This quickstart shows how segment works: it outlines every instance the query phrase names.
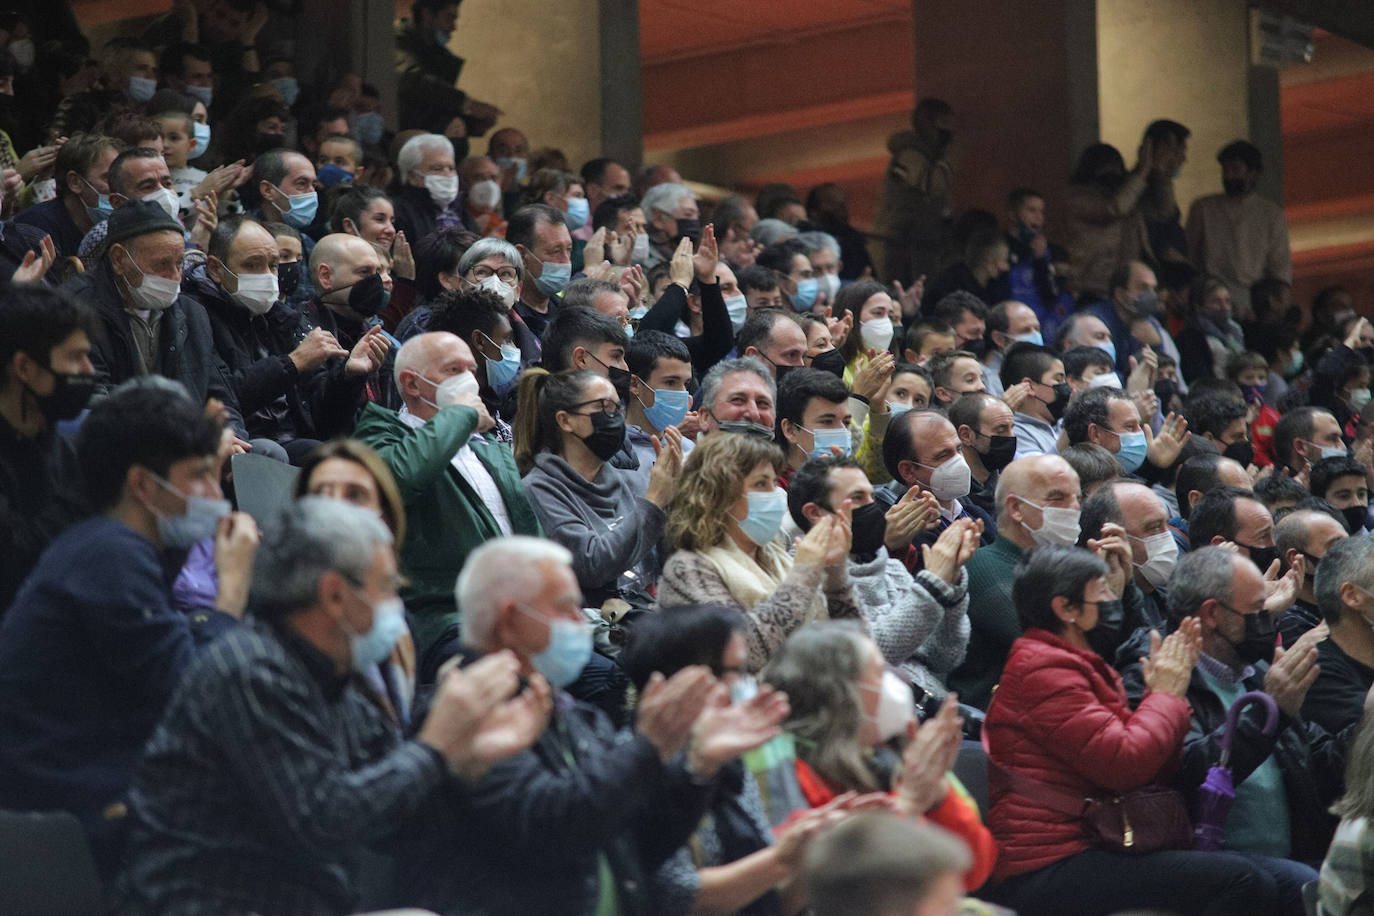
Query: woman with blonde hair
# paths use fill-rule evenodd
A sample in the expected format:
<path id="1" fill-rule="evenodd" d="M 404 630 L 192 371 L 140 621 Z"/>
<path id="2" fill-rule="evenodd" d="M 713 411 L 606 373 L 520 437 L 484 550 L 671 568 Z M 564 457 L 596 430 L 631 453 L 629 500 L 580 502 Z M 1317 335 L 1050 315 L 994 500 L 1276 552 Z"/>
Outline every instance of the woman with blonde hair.
<path id="1" fill-rule="evenodd" d="M 783 455 L 775 444 L 744 434 L 717 432 L 703 438 L 686 459 L 667 521 L 667 540 L 676 551 L 669 557 L 660 579 L 657 601 L 661 609 L 698 604 L 723 604 L 741 609 L 747 618 L 748 670 L 758 671 L 789 635 L 808 621 L 829 618 L 853 618 L 862 622 L 846 567 L 852 539 L 847 504 L 817 523 L 797 544 L 794 557 L 776 540 L 786 509 L 786 494 L 776 488 L 775 480 L 783 465 Z"/>

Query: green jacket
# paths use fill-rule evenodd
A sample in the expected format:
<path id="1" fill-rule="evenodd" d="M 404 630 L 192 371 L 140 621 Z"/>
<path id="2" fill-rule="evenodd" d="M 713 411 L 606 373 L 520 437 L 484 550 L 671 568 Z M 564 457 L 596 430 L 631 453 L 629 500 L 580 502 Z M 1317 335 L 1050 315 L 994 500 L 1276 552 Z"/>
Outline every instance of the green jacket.
<path id="1" fill-rule="evenodd" d="M 980 709 L 987 709 L 994 686 L 998 683 L 1012 643 L 1022 635 L 1022 628 L 1012 600 L 1015 565 L 1024 557 L 1023 551 L 1005 536 L 999 536 L 993 543 L 977 549 L 967 563 L 970 631 L 967 653 L 964 662 L 949 678 L 949 688 L 958 693 L 960 701 Z"/>
<path id="2" fill-rule="evenodd" d="M 354 435 L 377 452 L 393 473 L 406 509 L 406 532 L 400 555 L 401 569 L 410 581 L 402 594 L 412 618 L 417 649 L 422 654 L 449 625 L 459 621 L 454 592 L 455 581 L 469 553 L 487 540 L 502 536 L 493 514 L 450 460 L 466 442 L 491 474 L 502 495 L 514 534 L 541 536 L 542 531 L 524 491 L 511 449 L 487 436 L 472 439 L 478 418 L 474 409 L 458 406 L 442 409 L 422 427 L 410 428 L 397 412 L 369 402 L 362 412 Z"/>

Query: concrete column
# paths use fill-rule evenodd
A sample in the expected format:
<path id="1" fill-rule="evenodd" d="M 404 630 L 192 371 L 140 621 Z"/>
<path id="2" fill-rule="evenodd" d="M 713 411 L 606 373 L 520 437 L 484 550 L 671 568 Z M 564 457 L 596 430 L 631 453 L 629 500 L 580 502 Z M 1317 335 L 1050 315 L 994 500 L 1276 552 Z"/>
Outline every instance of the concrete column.
<path id="1" fill-rule="evenodd" d="M 637 139 L 639 115 L 637 14 L 634 0 L 464 0 L 452 47 L 467 61 L 458 85 L 473 97 L 496 105 L 504 111 L 496 126 L 515 126 L 525 132 L 533 148 L 552 145 L 562 149 L 574 167 L 609 148 L 630 161 L 638 161 Z M 484 152 L 486 143 L 481 138 L 472 143 L 473 153 Z"/>

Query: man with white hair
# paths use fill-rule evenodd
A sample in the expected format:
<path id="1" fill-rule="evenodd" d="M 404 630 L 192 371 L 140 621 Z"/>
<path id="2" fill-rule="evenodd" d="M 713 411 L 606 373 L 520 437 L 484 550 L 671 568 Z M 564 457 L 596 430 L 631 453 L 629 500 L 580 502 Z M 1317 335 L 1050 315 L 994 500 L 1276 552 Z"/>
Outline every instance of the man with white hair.
<path id="1" fill-rule="evenodd" d="M 529 915 L 651 912 L 646 878 L 687 841 L 698 824 L 721 767 L 740 754 L 771 739 L 788 710 L 784 695 L 765 690 L 749 701 L 727 704 L 725 688 L 704 665 L 689 665 L 667 679 L 654 674 L 638 699 L 634 731 L 615 732 L 604 713 L 561 692 L 578 674 L 592 653 L 592 629 L 582 610 L 583 600 L 567 549 L 542 539 L 514 537 L 492 541 L 473 552 L 455 587 L 467 644 L 479 653 L 513 651 L 525 677 L 545 676 L 555 689 L 553 718 L 533 747 L 493 766 L 479 783 L 469 788 L 452 785 L 421 827 L 406 834 L 400 883 L 414 904 L 445 912 L 517 913 Z"/>
<path id="2" fill-rule="evenodd" d="M 370 402 L 361 413 L 355 435 L 378 452 L 394 475 L 408 514 L 408 535 L 401 549 L 402 564 L 410 580 L 404 593 L 414 624 L 415 641 L 421 654 L 448 629 L 458 625 L 451 584 L 469 554 L 487 540 L 509 534 L 540 535 L 541 530 L 521 484 L 520 476 L 509 447 L 488 433 L 495 425 L 480 397 L 473 373 L 476 364 L 469 345 L 453 333 L 433 332 L 412 337 L 399 349 L 394 368 L 395 385 L 405 405 L 397 412 Z"/>
<path id="3" fill-rule="evenodd" d="M 750 356 L 720 361 L 707 374 L 700 385 L 699 418 L 702 435 L 722 431 L 751 434 L 771 441 L 774 437 L 776 386 L 773 375 L 760 359 Z"/>
<path id="4" fill-rule="evenodd" d="M 391 197 L 395 212 L 395 227 L 412 245 L 435 231 L 463 225 L 459 204 L 459 182 L 452 142 L 441 134 L 419 134 L 407 141 L 396 156 L 400 188 Z"/>
<path id="5" fill-rule="evenodd" d="M 510 652 L 496 652 L 465 671 L 447 672 L 414 739 L 403 741 L 359 675 L 385 657 L 406 627 L 390 530 L 374 513 L 339 500 L 311 496 L 292 505 L 257 557 L 251 601 L 253 621 L 213 644 L 187 675 L 149 743 L 129 795 L 131 835 L 123 878 L 125 902 L 136 912 L 353 912 L 359 903 L 355 861 L 365 846 L 381 845 L 449 783 L 473 788 L 494 761 L 526 749 L 547 725 L 551 694 L 544 679 L 531 672 L 523 690 L 518 659 Z"/>
<path id="6" fill-rule="evenodd" d="M 647 270 L 661 263 L 671 260 L 676 247 L 682 238 L 689 238 L 695 246 L 700 239 L 701 227 L 697 202 L 692 192 L 684 185 L 677 183 L 656 184 L 644 194 L 641 204 L 646 219 L 651 249 L 643 266 Z"/>

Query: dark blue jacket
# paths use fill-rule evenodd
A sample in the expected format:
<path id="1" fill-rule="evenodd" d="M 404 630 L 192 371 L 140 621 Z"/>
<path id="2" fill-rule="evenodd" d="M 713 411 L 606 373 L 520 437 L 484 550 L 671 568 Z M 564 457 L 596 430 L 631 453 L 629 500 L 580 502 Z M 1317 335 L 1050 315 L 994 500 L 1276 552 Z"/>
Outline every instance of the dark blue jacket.
<path id="1" fill-rule="evenodd" d="M 237 622 L 217 610 L 187 616 L 172 608 L 170 584 L 180 562 L 168 559 L 153 542 L 117 520 L 98 515 L 68 528 L 48 546 L 0 626 L 0 807 L 23 810 L 66 809 L 99 833 L 110 806 L 120 801 L 130 782 L 132 770 L 182 674 L 201 646 Z"/>

